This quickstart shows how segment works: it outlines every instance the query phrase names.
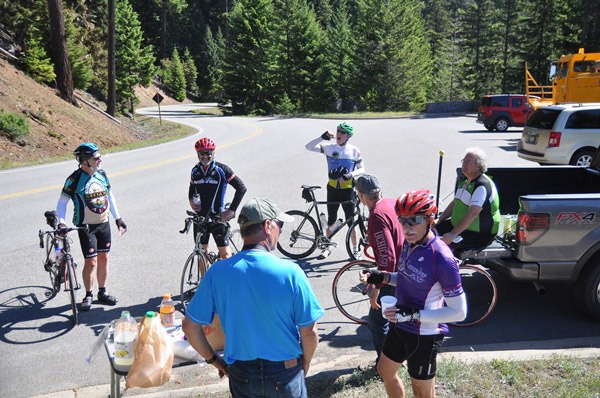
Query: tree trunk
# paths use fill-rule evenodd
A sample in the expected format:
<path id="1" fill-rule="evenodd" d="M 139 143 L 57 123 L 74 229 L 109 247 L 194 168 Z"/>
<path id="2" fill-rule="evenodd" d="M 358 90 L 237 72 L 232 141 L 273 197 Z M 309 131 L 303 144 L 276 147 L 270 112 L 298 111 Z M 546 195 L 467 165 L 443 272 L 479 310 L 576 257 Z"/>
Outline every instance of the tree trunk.
<path id="1" fill-rule="evenodd" d="M 74 99 L 74 92 L 71 67 L 69 62 L 64 23 L 63 14 L 62 0 L 47 0 L 49 10 L 51 37 L 51 55 L 54 65 L 56 76 L 56 82 L 61 98 L 74 105 L 79 106 L 78 102 Z"/>
<path id="2" fill-rule="evenodd" d="M 116 110 L 116 59 L 115 55 L 116 47 L 116 38 L 115 36 L 116 32 L 115 21 L 116 17 L 115 14 L 115 0 L 108 0 L 108 75 L 108 82 L 107 105 L 107 113 L 115 118 Z"/>

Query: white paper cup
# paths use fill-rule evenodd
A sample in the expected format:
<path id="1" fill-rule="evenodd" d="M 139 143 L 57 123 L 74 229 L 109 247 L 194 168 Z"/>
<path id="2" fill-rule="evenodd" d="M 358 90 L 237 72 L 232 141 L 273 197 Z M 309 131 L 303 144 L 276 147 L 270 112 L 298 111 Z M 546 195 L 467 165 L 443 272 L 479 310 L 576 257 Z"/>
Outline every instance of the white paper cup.
<path id="1" fill-rule="evenodd" d="M 396 297 L 387 295 L 388 296 L 381 296 L 380 301 L 382 309 L 382 314 L 384 313 L 387 308 L 393 307 L 395 306 L 397 301 Z"/>

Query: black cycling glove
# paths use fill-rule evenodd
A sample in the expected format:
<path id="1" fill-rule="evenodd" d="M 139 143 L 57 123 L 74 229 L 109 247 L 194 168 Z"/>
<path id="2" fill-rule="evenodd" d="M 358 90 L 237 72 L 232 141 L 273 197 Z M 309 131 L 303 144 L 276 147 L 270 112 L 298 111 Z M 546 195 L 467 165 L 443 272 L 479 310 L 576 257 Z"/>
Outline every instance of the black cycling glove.
<path id="1" fill-rule="evenodd" d="M 325 131 L 321 136 L 322 139 L 325 140 L 331 140 L 331 136 L 330 136 L 328 131 Z"/>
<path id="2" fill-rule="evenodd" d="M 370 268 L 372 269 L 362 270 L 363 274 L 364 274 L 368 273 L 369 275 L 367 278 L 366 282 L 370 284 L 372 284 L 379 285 L 384 283 L 385 273 L 376 269 L 377 268 Z"/>
<path id="3" fill-rule="evenodd" d="M 121 229 L 119 228 L 127 229 L 127 226 L 125 222 L 120 218 L 115 221 L 118 228 Z"/>

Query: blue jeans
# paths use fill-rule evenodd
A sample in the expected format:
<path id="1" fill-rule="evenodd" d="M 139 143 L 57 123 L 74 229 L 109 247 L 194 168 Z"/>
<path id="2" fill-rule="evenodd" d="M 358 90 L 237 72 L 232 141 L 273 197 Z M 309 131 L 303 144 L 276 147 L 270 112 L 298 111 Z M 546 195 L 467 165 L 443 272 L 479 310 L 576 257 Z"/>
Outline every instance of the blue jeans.
<path id="1" fill-rule="evenodd" d="M 383 317 L 381 309 L 377 310 L 370 308 L 369 311 L 368 322 L 368 326 L 371 332 L 373 344 L 377 353 L 377 357 L 376 361 L 378 361 L 384 344 L 385 336 L 389 329 L 389 321 Z M 395 286 L 389 285 L 383 285 L 380 290 L 378 301 L 379 304 L 379 298 L 388 295 L 395 296 Z"/>
<path id="2" fill-rule="evenodd" d="M 295 365 L 284 364 L 291 361 L 285 361 L 276 362 L 260 359 L 248 361 L 236 361 L 229 366 L 229 387 L 233 398 L 255 398 L 253 397 L 274 398 L 284 397 L 289 398 L 307 398 L 307 393 L 302 362 L 298 357 Z"/>

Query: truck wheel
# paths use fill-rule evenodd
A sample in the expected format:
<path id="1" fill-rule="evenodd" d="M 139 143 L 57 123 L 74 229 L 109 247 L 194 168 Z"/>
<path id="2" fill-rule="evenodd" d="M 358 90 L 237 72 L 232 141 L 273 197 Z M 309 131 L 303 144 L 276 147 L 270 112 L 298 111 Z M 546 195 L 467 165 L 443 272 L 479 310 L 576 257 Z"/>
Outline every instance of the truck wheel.
<path id="1" fill-rule="evenodd" d="M 509 126 L 509 123 L 507 119 L 505 118 L 500 118 L 496 120 L 494 124 L 495 129 L 500 132 L 503 132 L 507 130 Z"/>
<path id="2" fill-rule="evenodd" d="M 583 305 L 591 317 L 600 322 L 600 264 L 596 263 L 593 267 L 581 274 L 576 285 L 577 295 L 576 301 L 581 300 Z"/>
<path id="3" fill-rule="evenodd" d="M 588 167 L 590 164 L 595 152 L 594 150 L 586 149 L 581 149 L 574 154 L 569 164 L 575 166 L 579 166 Z"/>

